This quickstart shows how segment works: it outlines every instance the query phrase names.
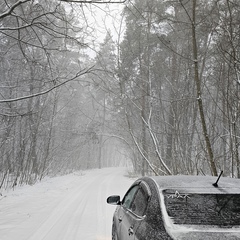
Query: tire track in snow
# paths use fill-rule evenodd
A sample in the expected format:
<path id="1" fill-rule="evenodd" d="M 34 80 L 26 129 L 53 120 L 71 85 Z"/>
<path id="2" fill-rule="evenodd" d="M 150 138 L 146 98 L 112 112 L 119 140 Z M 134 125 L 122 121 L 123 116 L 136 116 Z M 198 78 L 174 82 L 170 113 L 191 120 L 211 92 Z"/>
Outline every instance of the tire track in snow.
<path id="1" fill-rule="evenodd" d="M 82 193 L 86 192 L 89 187 L 89 185 L 93 184 L 93 180 L 89 179 L 82 182 L 79 178 L 80 183 L 78 187 L 74 189 L 63 198 L 59 204 L 55 207 L 50 215 L 43 223 L 28 240 L 52 240 L 63 239 L 67 226 L 71 223 L 72 213 L 74 217 L 74 206 L 78 206 L 80 209 L 84 210 L 86 205 L 86 195 Z M 85 204 L 81 203 L 85 200 Z M 68 236 L 67 239 L 71 239 Z M 75 227 L 78 228 L 78 226 Z"/>
<path id="2" fill-rule="evenodd" d="M 62 239 L 60 240 L 76 239 L 77 234 L 79 226 L 79 221 L 85 210 L 85 208 L 87 204 L 87 199 L 86 195 L 82 195 L 82 193 L 79 194 L 75 196 L 77 197 L 71 203 L 64 211 L 63 215 L 57 219 L 50 231 L 49 231 L 43 239 L 43 240 Z M 80 190 L 83 191 L 83 189 Z"/>
<path id="3" fill-rule="evenodd" d="M 107 205 L 106 200 L 108 196 L 112 194 L 111 192 L 113 187 L 110 187 L 115 183 L 114 179 L 116 179 L 116 176 L 111 174 L 102 183 L 98 190 L 98 202 L 102 202 L 102 204 L 99 204 L 97 210 L 98 219 L 97 228 L 98 226 L 97 231 L 98 235 L 96 236 L 96 240 L 100 240 L 111 239 L 106 236 L 111 236 L 111 221 L 113 212 L 112 210 L 110 215 L 109 213 L 111 208 L 111 206 Z"/>
<path id="4" fill-rule="evenodd" d="M 68 240 L 69 239 L 77 239 L 80 222 L 81 216 L 85 215 L 84 214 L 87 203 L 88 200 L 86 196 L 82 196 L 84 197 L 81 197 L 81 201 L 79 202 L 77 202 L 77 206 L 76 210 L 71 217 L 71 221 L 69 221 L 68 227 L 63 238 L 64 239 Z"/>
<path id="5" fill-rule="evenodd" d="M 123 177 L 125 169 L 110 168 L 106 169 L 86 171 L 84 175 L 71 175 L 53 178 L 41 183 L 37 186 L 25 187 L 14 193 L 13 196 L 9 196 L 1 203 L 5 203 L 0 208 L 1 214 L 0 221 L 3 226 L 0 230 L 0 239 L 3 240 L 111 240 L 111 227 L 112 215 L 116 206 L 107 205 L 106 199 L 109 195 L 118 194 L 125 192 L 133 180 Z"/>

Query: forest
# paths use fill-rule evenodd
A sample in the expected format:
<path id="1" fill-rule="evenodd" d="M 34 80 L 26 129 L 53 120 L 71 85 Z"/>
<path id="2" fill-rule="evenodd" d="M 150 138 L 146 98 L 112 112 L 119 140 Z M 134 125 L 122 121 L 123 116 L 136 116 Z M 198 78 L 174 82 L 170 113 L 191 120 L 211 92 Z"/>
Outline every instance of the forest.
<path id="1" fill-rule="evenodd" d="M 131 164 L 135 173 L 143 175 L 169 175 L 184 174 L 217 176 L 222 171 L 225 176 L 240 178 L 240 158 L 239 154 L 240 134 L 240 2 L 236 0 L 109 0 L 84 1 L 72 0 L 5 0 L 0 2 L 0 181 L 0 188 L 13 187 L 24 184 L 33 184 L 48 175 L 63 174 L 77 170 L 117 166 Z"/>

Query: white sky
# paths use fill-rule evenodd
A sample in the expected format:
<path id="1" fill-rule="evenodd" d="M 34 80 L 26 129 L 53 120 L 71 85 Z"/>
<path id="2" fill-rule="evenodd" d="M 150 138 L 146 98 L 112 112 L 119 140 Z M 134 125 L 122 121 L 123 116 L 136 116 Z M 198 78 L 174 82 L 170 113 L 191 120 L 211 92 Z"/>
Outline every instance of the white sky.
<path id="1" fill-rule="evenodd" d="M 85 41 L 95 49 L 98 50 L 99 44 L 102 43 L 108 31 L 110 30 L 114 41 L 118 42 L 119 38 L 122 38 L 124 33 L 125 27 L 122 15 L 122 11 L 125 4 L 88 4 L 83 8 L 81 10 L 81 16 L 85 15 L 85 22 L 87 25 L 86 36 Z"/>
<path id="2" fill-rule="evenodd" d="M 116 37 L 123 32 L 121 31 L 120 27 L 122 19 L 121 13 L 123 9 L 124 5 L 122 4 L 107 4 L 103 5 L 99 4 L 101 5 L 92 5 L 89 9 L 89 17 L 90 15 L 89 21 L 91 21 L 94 27 L 97 31 L 97 34 L 99 38 L 104 38 L 107 30 L 110 30 L 112 34 Z"/>

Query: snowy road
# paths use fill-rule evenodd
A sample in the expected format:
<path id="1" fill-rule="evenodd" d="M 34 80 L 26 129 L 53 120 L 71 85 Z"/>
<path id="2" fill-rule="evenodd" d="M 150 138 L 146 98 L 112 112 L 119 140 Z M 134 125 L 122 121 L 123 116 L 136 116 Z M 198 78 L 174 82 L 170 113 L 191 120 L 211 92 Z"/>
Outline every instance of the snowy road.
<path id="1" fill-rule="evenodd" d="M 106 204 L 106 199 L 108 195 L 118 194 L 122 196 L 134 180 L 124 177 L 127 169 L 119 168 L 107 168 L 109 169 L 94 170 L 72 174 L 65 176 L 50 178 L 33 186 L 25 186 L 18 188 L 12 192 L 4 192 L 0 199 L 0 239 L 3 240 L 111 240 L 111 221 L 115 206 Z"/>

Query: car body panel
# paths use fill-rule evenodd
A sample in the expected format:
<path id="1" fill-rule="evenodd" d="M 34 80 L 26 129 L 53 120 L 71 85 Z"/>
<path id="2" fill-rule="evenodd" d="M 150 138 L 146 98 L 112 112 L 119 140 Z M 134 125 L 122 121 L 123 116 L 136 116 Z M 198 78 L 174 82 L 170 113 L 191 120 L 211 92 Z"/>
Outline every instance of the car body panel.
<path id="1" fill-rule="evenodd" d="M 218 184 L 218 187 L 214 187 L 213 185 L 216 181 L 216 177 L 210 176 L 195 176 L 181 175 L 178 175 L 174 176 L 156 176 L 150 178 L 154 180 L 160 191 L 166 189 L 188 189 L 192 191 L 193 192 L 200 193 L 240 193 L 240 181 L 239 179 L 224 177 L 221 178 Z"/>
<path id="2" fill-rule="evenodd" d="M 146 186 L 141 184 L 140 180 L 133 185 L 125 195 L 122 201 L 120 206 L 118 206 L 114 215 L 114 220 L 113 220 L 116 225 L 115 229 L 116 229 L 118 239 L 134 239 L 138 240 L 138 238 L 135 234 L 137 231 L 138 227 L 145 217 L 145 215 L 143 214 L 145 210 L 143 208 L 143 212 L 139 213 L 138 209 L 142 210 L 141 206 L 142 205 L 138 206 L 133 205 L 134 201 L 135 195 L 139 194 L 140 191 L 144 191 L 145 194 L 145 191 L 148 198 L 150 190 L 145 190 Z M 139 205 L 138 203 L 135 204 Z"/>
<path id="3" fill-rule="evenodd" d="M 183 191 L 185 195 L 190 193 L 201 194 L 240 194 L 240 183 L 239 179 L 226 178 L 222 178 L 217 188 L 212 185 L 217 178 L 209 176 L 177 176 L 171 177 L 165 176 L 167 177 L 153 177 L 152 179 L 155 181 L 158 188 L 161 206 L 161 210 L 164 221 L 165 228 L 169 235 L 174 239 L 180 240 L 191 239 L 197 239 L 195 240 L 206 239 L 212 240 L 219 239 L 240 239 L 240 226 L 228 227 L 224 227 L 208 225 L 194 225 L 174 224 L 174 222 L 169 216 L 166 209 L 166 205 L 164 202 L 164 198 L 163 191 L 167 189 L 171 189 L 179 194 Z"/>
<path id="4" fill-rule="evenodd" d="M 135 215 L 135 214 L 130 211 L 126 211 L 124 212 L 122 211 L 122 215 L 123 213 L 124 215 L 121 225 L 121 230 L 119 235 L 120 237 L 120 239 L 138 240 L 138 238 L 135 233 L 136 233 L 139 226 L 141 222 L 144 218 L 145 217 L 139 217 Z"/>
<path id="5" fill-rule="evenodd" d="M 166 193 L 171 193 L 170 197 L 184 197 L 189 198 L 195 195 L 206 194 L 221 194 L 221 196 L 228 194 L 240 194 L 240 180 L 231 178 L 221 177 L 217 187 L 212 186 L 216 181 L 216 177 L 206 176 L 157 176 L 155 177 L 144 177 L 137 180 L 130 188 L 137 185 L 141 185 L 146 193 L 149 197 L 144 215 L 140 216 L 137 215 L 129 209 L 123 206 L 124 199 L 119 204 L 114 215 L 113 221 L 116 226 L 118 240 L 146 240 L 144 239 L 153 240 L 162 239 L 166 240 L 175 239 L 181 240 L 190 239 L 202 239 L 217 240 L 226 239 L 240 239 L 240 227 L 238 224 L 233 226 L 220 226 L 202 223 L 204 224 L 192 224 L 190 219 L 190 224 L 181 224 L 181 218 L 178 222 L 171 216 L 166 198 Z M 240 207 L 236 209 L 239 211 Z"/>

